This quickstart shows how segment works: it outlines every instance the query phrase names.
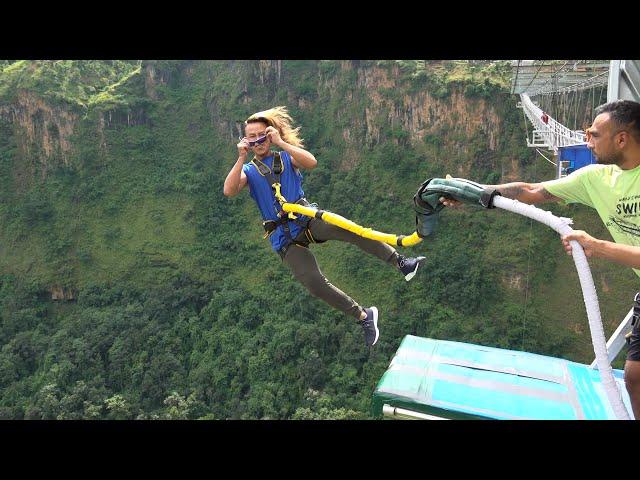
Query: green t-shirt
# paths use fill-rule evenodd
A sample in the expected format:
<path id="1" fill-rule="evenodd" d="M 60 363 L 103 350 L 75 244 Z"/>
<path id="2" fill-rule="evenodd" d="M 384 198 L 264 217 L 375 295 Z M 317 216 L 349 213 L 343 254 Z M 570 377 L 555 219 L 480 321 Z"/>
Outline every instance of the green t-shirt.
<path id="1" fill-rule="evenodd" d="M 634 246 L 640 246 L 640 166 L 630 170 L 623 170 L 615 165 L 604 165 L 596 164 L 584 167 L 563 178 L 542 183 L 545 189 L 553 195 L 562 199 L 567 203 L 580 203 L 596 209 L 616 243 Z M 639 277 L 640 270 L 633 269 Z"/>

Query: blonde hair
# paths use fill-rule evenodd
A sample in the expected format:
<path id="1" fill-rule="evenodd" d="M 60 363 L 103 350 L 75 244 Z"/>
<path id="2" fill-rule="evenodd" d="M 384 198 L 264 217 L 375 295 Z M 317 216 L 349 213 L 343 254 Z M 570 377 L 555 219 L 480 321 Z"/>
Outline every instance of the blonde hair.
<path id="1" fill-rule="evenodd" d="M 255 113 L 252 115 L 245 121 L 245 125 L 248 125 L 249 123 L 262 122 L 277 129 L 282 139 L 288 144 L 296 146 L 303 147 L 303 139 L 299 137 L 299 133 L 300 127 L 294 128 L 292 126 L 293 119 L 289 115 L 285 106 L 278 106 L 267 110 Z"/>

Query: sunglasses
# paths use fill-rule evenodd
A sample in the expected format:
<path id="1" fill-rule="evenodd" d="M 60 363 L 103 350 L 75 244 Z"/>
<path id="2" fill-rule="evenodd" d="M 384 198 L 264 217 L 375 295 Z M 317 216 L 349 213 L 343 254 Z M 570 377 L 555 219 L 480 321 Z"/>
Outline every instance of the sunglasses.
<path id="1" fill-rule="evenodd" d="M 266 134 L 262 136 L 257 138 L 257 139 L 252 141 L 247 139 L 247 141 L 250 147 L 252 147 L 256 145 L 257 144 L 259 145 L 263 143 L 267 140 L 268 136 Z M 240 137 L 240 140 L 242 140 L 247 137 Z"/>

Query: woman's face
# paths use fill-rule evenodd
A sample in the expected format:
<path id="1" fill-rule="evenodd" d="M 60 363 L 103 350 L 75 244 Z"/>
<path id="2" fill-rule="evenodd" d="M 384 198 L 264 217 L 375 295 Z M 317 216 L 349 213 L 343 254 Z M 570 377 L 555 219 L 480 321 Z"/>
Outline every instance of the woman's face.
<path id="1" fill-rule="evenodd" d="M 271 143 L 268 136 L 266 136 L 266 132 L 267 125 L 262 122 L 253 122 L 246 125 L 245 130 L 245 136 L 255 154 L 259 156 L 265 155 L 269 151 Z"/>

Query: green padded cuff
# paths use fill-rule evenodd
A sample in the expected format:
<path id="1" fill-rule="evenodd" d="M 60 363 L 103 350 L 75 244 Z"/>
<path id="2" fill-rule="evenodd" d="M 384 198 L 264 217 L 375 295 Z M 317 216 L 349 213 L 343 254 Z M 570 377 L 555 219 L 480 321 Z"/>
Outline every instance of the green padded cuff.
<path id="1" fill-rule="evenodd" d="M 426 180 L 421 186 L 414 196 L 414 209 L 416 212 L 416 231 L 421 238 L 425 237 L 432 234 L 437 224 L 438 214 L 445 206 L 439 202 L 439 193 L 422 194 L 430 180 Z"/>
<path id="2" fill-rule="evenodd" d="M 435 198 L 438 199 L 442 196 L 463 202 L 479 205 L 485 208 L 495 208 L 493 205 L 493 198 L 500 193 L 493 188 L 486 188 L 479 184 L 465 179 L 457 178 L 446 179 L 438 178 L 428 179 L 419 190 L 420 197 L 425 203 L 432 204 Z"/>

